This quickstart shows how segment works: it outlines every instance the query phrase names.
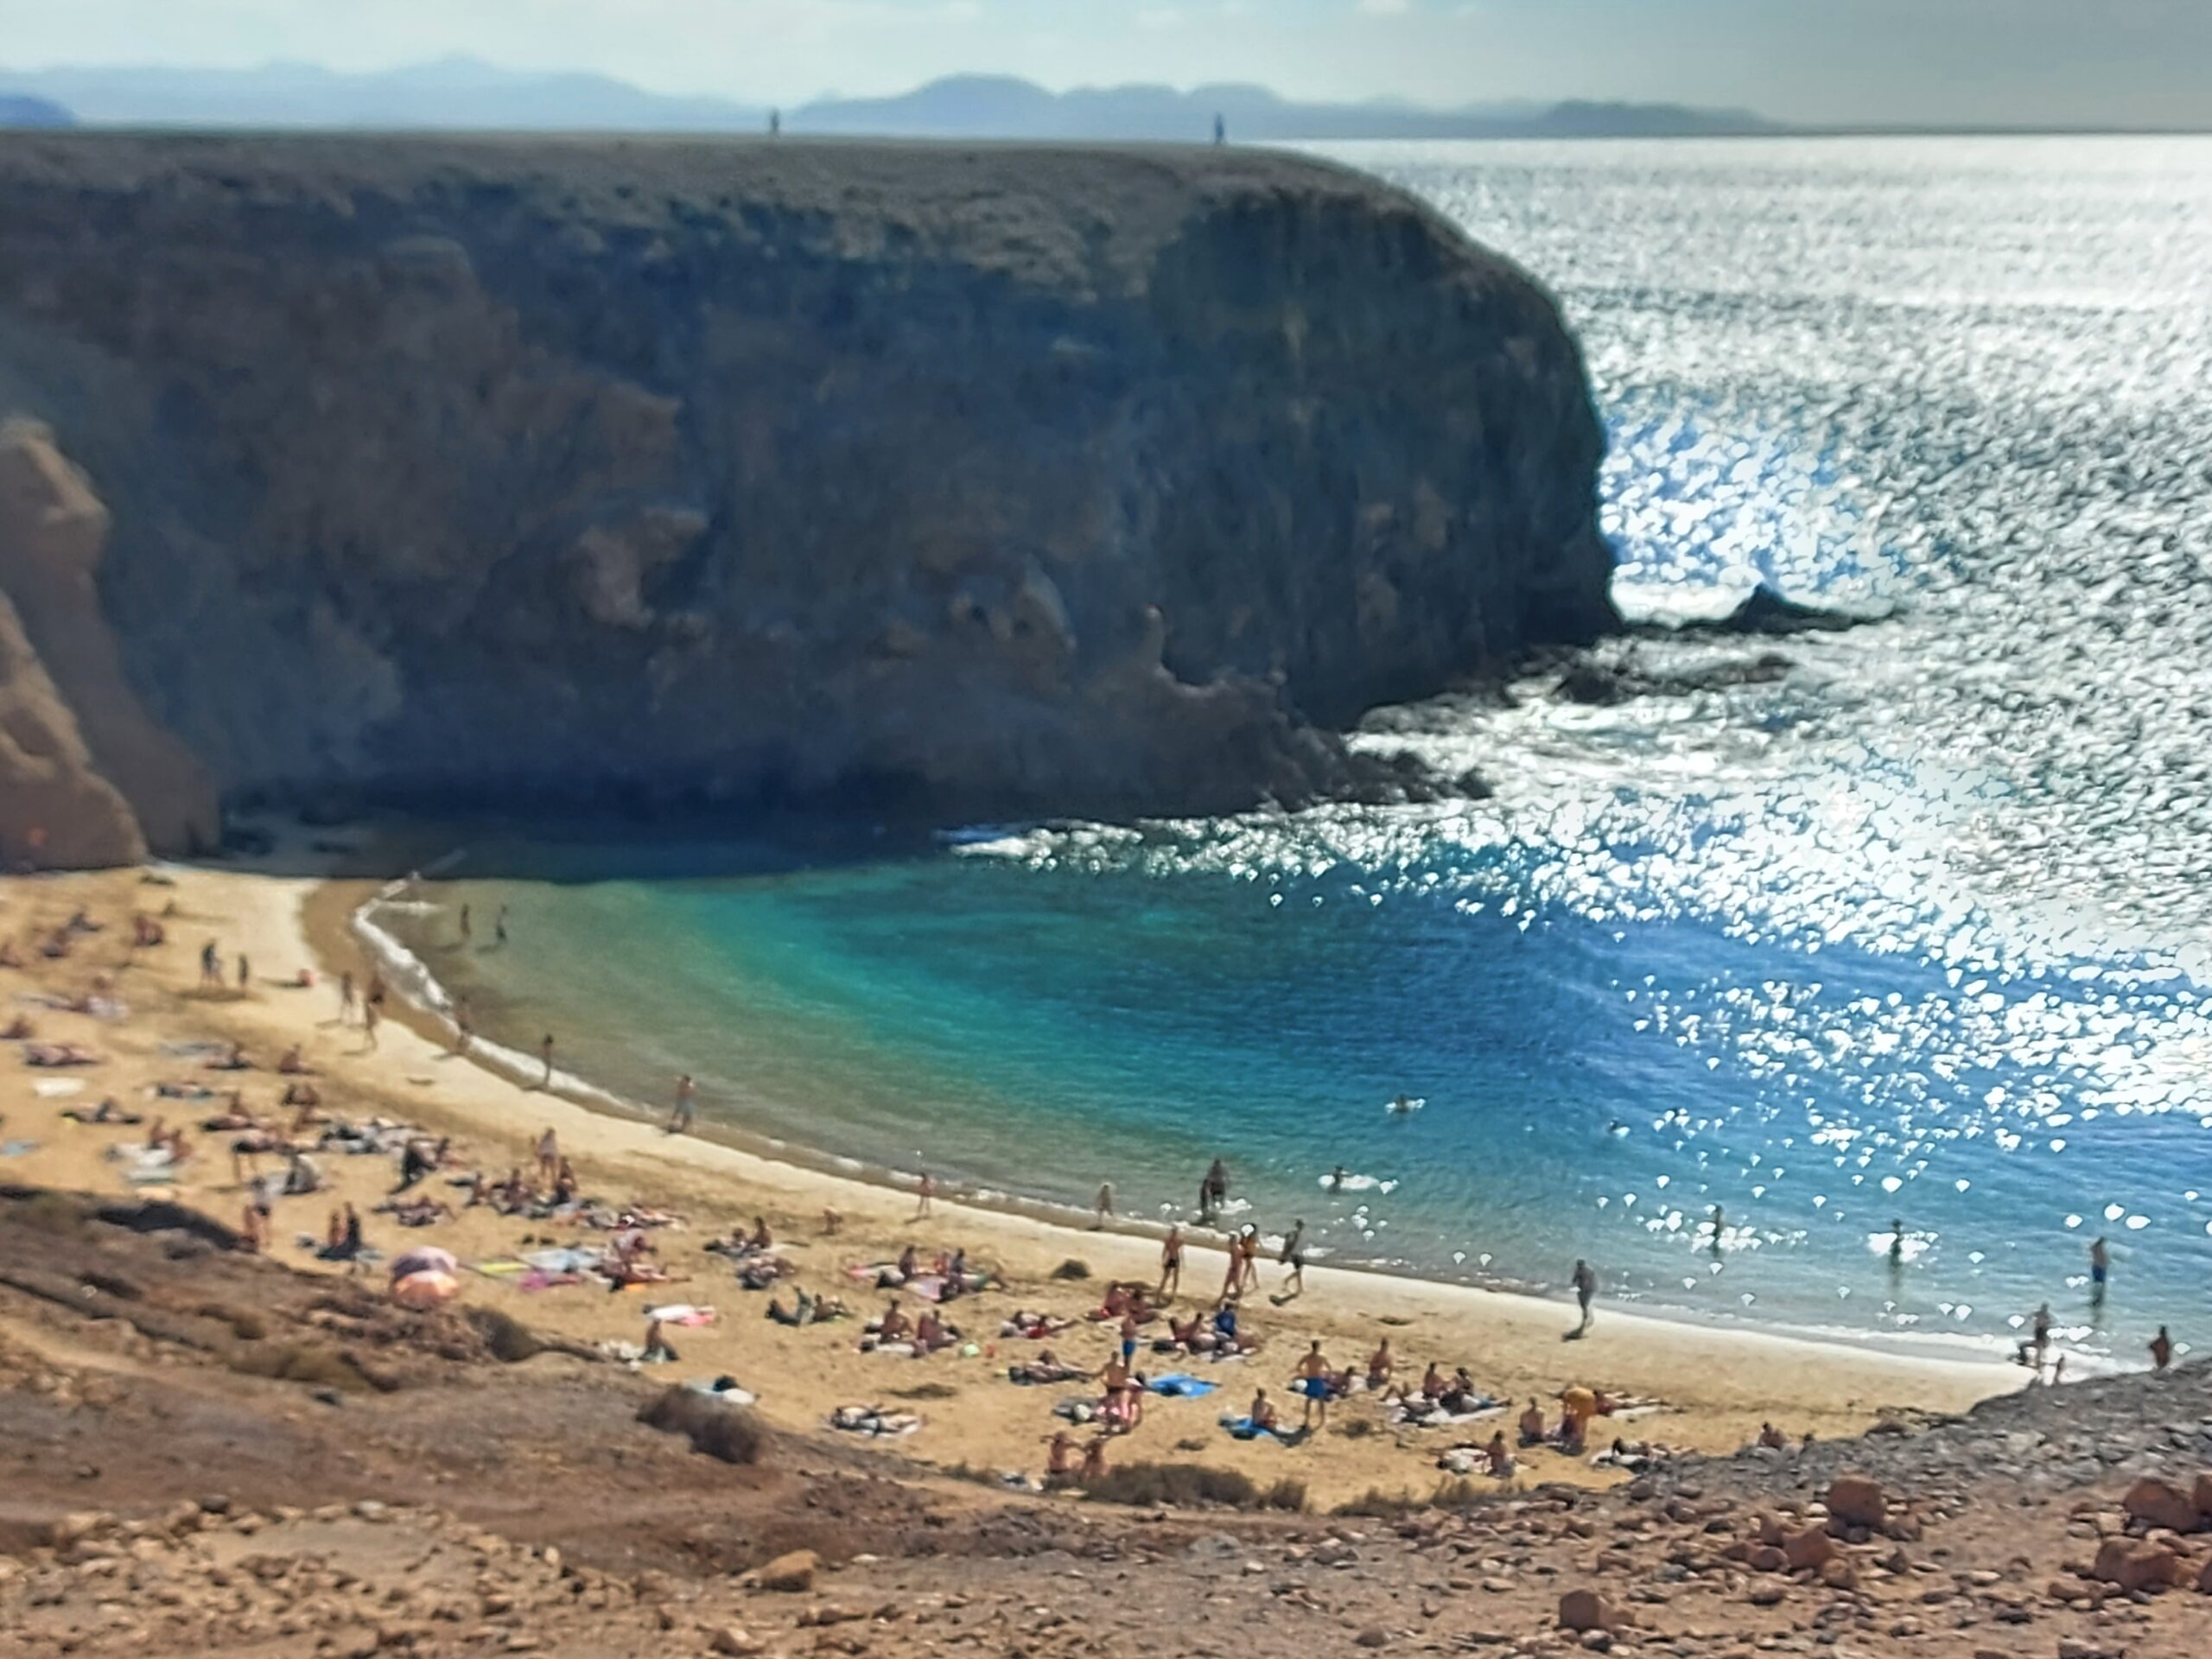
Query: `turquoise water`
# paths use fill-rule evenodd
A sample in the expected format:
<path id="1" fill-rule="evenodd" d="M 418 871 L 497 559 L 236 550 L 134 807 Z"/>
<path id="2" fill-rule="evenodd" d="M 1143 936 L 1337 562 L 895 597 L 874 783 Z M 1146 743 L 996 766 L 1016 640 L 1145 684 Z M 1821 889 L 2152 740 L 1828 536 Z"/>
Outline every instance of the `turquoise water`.
<path id="1" fill-rule="evenodd" d="M 1586 1255 L 1613 1295 L 1695 1313 L 2002 1345 L 2044 1299 L 2075 1348 L 2133 1359 L 2160 1319 L 2186 1338 L 2212 1272 L 2212 143 L 2117 140 L 1361 147 L 1349 156 L 1418 190 L 1554 282 L 1586 346 L 1615 446 L 1605 486 L 1624 606 L 1659 620 L 1716 611 L 1762 576 L 1796 595 L 1894 613 L 1882 626 L 1766 646 L 1640 638 L 1600 653 L 1661 689 L 1603 709 L 1561 702 L 1549 684 L 1377 713 L 1363 741 L 1482 770 L 1499 792 L 1485 803 L 1198 823 L 982 830 L 898 853 L 471 845 L 445 901 L 512 906 L 508 951 L 454 953 L 447 915 L 397 918 L 435 968 L 474 982 L 484 1021 L 520 1048 L 554 1027 L 567 1065 L 651 1103 L 680 1069 L 698 1073 L 710 1116 L 867 1163 L 1080 1206 L 1109 1178 L 1124 1214 L 1180 1215 L 1217 1154 L 1268 1233 L 1298 1217 L 1335 1259 L 1550 1287 Z M 2108 1302 L 2088 1300 L 2087 1246 L 2105 1233 L 2119 1262 Z"/>

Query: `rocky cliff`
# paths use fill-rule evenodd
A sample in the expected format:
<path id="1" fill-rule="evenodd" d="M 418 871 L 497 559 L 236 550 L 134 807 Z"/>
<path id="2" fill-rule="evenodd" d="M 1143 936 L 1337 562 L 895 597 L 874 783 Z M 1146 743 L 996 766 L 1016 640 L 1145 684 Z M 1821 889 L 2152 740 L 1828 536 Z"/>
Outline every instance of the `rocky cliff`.
<path id="1" fill-rule="evenodd" d="M 83 471 L 112 524 L 88 627 L 58 636 L 14 594 L 46 667 L 108 641 L 86 746 L 162 846 L 203 826 L 206 800 L 168 733 L 231 799 L 324 796 L 437 808 L 772 800 L 959 815 L 1206 811 L 1313 797 L 1361 781 L 1332 732 L 1364 709 L 1611 626 L 1610 554 L 1593 526 L 1600 435 L 1575 346 L 1541 289 L 1412 201 L 1349 172 L 1265 153 L 612 142 L 167 138 L 65 135 L 0 139 L 0 410 L 45 423 L 57 463 Z M 0 546 L 0 588 L 22 562 Z"/>

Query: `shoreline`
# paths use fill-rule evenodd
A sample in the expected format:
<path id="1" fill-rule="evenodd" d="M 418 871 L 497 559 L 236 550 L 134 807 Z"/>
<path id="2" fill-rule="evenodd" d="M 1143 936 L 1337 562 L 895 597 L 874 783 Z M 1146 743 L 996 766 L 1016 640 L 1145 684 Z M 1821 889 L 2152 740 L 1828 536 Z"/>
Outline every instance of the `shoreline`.
<path id="1" fill-rule="evenodd" d="M 888 1446 L 921 1468 L 1039 1471 L 1060 1389 L 1012 1386 L 1005 1366 L 1038 1352 L 1031 1343 L 993 1336 L 1015 1307 L 1077 1321 L 1047 1344 L 1084 1368 L 1103 1363 L 1112 1327 L 1082 1322 L 1109 1279 L 1157 1280 L 1158 1241 L 1138 1232 L 1095 1232 L 945 1199 L 918 1222 L 912 1192 L 697 1137 L 669 1138 L 656 1122 L 527 1088 L 452 1055 L 427 1014 L 395 1013 L 370 1052 L 358 1027 L 339 1025 L 334 987 L 291 988 L 303 967 L 334 972 L 360 960 L 344 919 L 359 885 L 326 876 L 188 868 L 162 871 L 178 909 L 165 947 L 129 951 L 127 913 L 150 902 L 134 874 L 0 881 L 0 925 L 22 937 L 27 916 L 54 925 L 81 903 L 108 926 L 84 953 L 111 970 L 132 1011 L 124 1024 L 39 1013 L 40 1036 L 85 1039 L 108 1056 L 82 1083 L 149 1116 L 171 1103 L 143 1100 L 152 1081 L 198 1063 L 173 1057 L 180 1039 L 239 1041 L 265 1068 L 238 1075 L 250 1109 L 274 1105 L 270 1058 L 299 1045 L 328 1107 L 349 1117 L 383 1116 L 454 1137 L 461 1169 L 526 1165 L 538 1132 L 553 1128 L 591 1194 L 677 1211 L 689 1226 L 658 1236 L 662 1255 L 683 1287 L 659 1293 L 717 1306 L 719 1323 L 677 1333 L 684 1363 L 662 1370 L 667 1382 L 728 1373 L 760 1395 L 760 1414 L 779 1428 L 820 1436 L 827 1408 L 842 1402 L 920 1402 L 921 1432 Z M 1888 1355 L 1803 1337 L 1688 1325 L 1602 1304 L 1586 1338 L 1563 1343 L 1572 1306 L 1510 1294 L 1316 1264 L 1296 1300 L 1246 1298 L 1247 1325 L 1266 1340 L 1255 1359 L 1191 1366 L 1222 1390 L 1214 1401 L 1158 1402 L 1135 1434 L 1112 1442 L 1115 1461 L 1185 1462 L 1304 1482 L 1324 1509 L 1372 1491 L 1426 1495 L 1440 1482 L 1436 1454 L 1474 1431 L 1392 1427 L 1366 1395 L 1344 1402 L 1326 1433 L 1295 1446 L 1236 1441 L 1214 1427 L 1217 1407 L 1240 1412 L 1255 1386 L 1281 1399 L 1295 1358 L 1317 1340 L 1338 1365 L 1357 1364 L 1388 1338 L 1402 1375 L 1432 1362 L 1470 1367 L 1482 1388 L 1513 1405 L 1580 1384 L 1663 1402 L 1653 1415 L 1594 1427 L 1595 1446 L 1622 1433 L 1687 1452 L 1730 1453 L 1772 1421 L 1792 1437 L 1845 1438 L 1891 1414 L 1952 1414 L 2024 1382 L 2024 1373 L 1995 1362 Z M 872 1314 L 883 1299 L 849 1274 L 853 1262 L 888 1261 L 908 1242 L 928 1252 L 962 1247 L 1007 1286 L 952 1305 L 976 1351 L 911 1361 L 857 1352 L 858 1322 L 793 1330 L 772 1325 L 704 1242 L 757 1215 L 768 1217 L 799 1282 Z M 473 1262 L 513 1255 L 520 1242 L 556 1226 L 467 1208 L 423 1231 L 402 1231 L 372 1209 L 391 1190 L 390 1157 L 327 1158 L 328 1192 L 278 1203 L 271 1255 L 308 1272 L 332 1271 L 291 1241 L 316 1233 L 341 1198 L 362 1211 L 371 1243 L 390 1253 L 428 1243 Z M 9 1179 L 111 1194 L 124 1184 L 108 1153 L 134 1133 L 57 1122 L 63 1101 L 9 1098 L 7 1134 L 43 1142 L 4 1166 Z M 636 1341 L 648 1301 L 578 1287 L 529 1294 L 515 1281 L 467 1273 L 462 1296 L 575 1342 Z M 244 1200 L 219 1139 L 207 1137 L 174 1196 L 229 1223 Z M 244 992 L 197 988 L 194 957 L 207 939 L 254 959 L 257 980 Z M 1523 1456 L 1518 1481 L 1612 1484 L 1617 1473 L 1547 1449 Z M 1205 1239 L 1192 1240 L 1181 1305 L 1209 1306 L 1225 1258 Z M 73 993 L 94 963 L 62 962 L 10 977 Z M 825 1206 L 842 1212 L 842 1230 L 825 1237 L 819 1219 Z M 1087 1264 L 1084 1283 L 1057 1276 L 1070 1260 Z M 1280 1269 L 1265 1263 L 1261 1289 L 1275 1292 Z"/>
<path id="2" fill-rule="evenodd" d="M 449 1014 L 454 994 L 430 963 L 366 912 L 398 895 L 407 879 L 339 878 L 318 880 L 318 891 L 302 900 L 302 943 L 326 966 L 346 948 L 366 950 L 400 997 L 404 1018 L 428 1040 L 447 1047 L 456 1032 Z M 2001 1342 L 1941 1332 L 1903 1332 L 1751 1319 L 1666 1304 L 1601 1300 L 1607 1317 L 1752 1339 L 1767 1338 L 1916 1363 L 1992 1368 L 2007 1381 L 2018 1376 Z M 719 1146 L 753 1160 L 886 1194 L 912 1195 L 915 1174 L 890 1165 L 831 1152 L 702 1116 L 683 1139 L 695 1144 Z M 950 1209 L 1027 1221 L 1077 1241 L 1117 1235 L 1157 1249 L 1170 1224 L 1129 1216 L 1114 1216 L 1103 1229 L 1087 1224 L 1090 1212 L 1076 1205 L 1003 1190 L 948 1185 L 940 1178 L 936 1202 Z M 1433 1275 L 1409 1264 L 1330 1261 L 1318 1253 L 1309 1260 L 1308 1281 L 1325 1274 L 1496 1297 L 1562 1319 L 1571 1318 L 1572 1304 L 1508 1281 Z M 616 1121 L 653 1127 L 662 1115 L 633 1096 L 556 1065 L 551 1096 Z M 535 1096 L 538 1063 L 521 1051 L 479 1036 L 467 1052 L 469 1063 Z M 1222 1250 L 1229 1234 L 1178 1221 L 1191 1247 Z M 416 871 L 427 889 L 445 882 L 438 869 L 460 857 L 456 849 Z M 2069 1361 L 2085 1376 L 2128 1370 L 2089 1363 L 2090 1357 L 2069 1351 Z M 334 930 L 321 889 L 334 889 L 344 902 Z M 1267 1262 L 1274 1262 L 1275 1243 L 1263 1232 Z"/>

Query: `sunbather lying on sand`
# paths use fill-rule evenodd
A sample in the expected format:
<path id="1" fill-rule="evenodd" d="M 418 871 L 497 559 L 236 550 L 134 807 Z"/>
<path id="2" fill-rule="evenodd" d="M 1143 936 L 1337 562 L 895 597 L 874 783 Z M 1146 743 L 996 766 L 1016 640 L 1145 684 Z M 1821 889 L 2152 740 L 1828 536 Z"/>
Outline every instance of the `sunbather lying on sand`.
<path id="1" fill-rule="evenodd" d="M 62 1118 L 85 1125 L 138 1126 L 145 1121 L 140 1115 L 124 1111 L 111 1096 L 102 1100 L 98 1106 L 88 1112 L 73 1108 L 65 1109 L 59 1115 Z"/>
<path id="2" fill-rule="evenodd" d="M 1034 1385 L 1047 1385 L 1088 1379 L 1095 1373 L 1090 1370 L 1065 1363 L 1050 1349 L 1040 1351 L 1034 1360 L 1009 1367 L 1008 1379 L 1017 1383 Z"/>
<path id="3" fill-rule="evenodd" d="M 203 1065 L 207 1069 L 226 1071 L 241 1071 L 252 1069 L 252 1063 L 240 1044 L 232 1043 L 224 1052 L 204 1061 Z"/>
<path id="4" fill-rule="evenodd" d="M 26 1065 L 37 1068 L 61 1068 L 86 1066 L 101 1064 L 102 1056 L 81 1045 L 69 1042 L 34 1042 L 24 1045 L 23 1056 Z"/>
<path id="5" fill-rule="evenodd" d="M 1040 1313 L 1018 1311 L 1002 1323 L 999 1335 L 1003 1338 L 1044 1340 L 1072 1328 L 1077 1322 L 1068 1319 L 1057 1319 Z"/>
<path id="6" fill-rule="evenodd" d="M 879 1437 L 898 1437 L 913 1433 L 922 1426 L 922 1419 L 915 1413 L 889 1411 L 879 1406 L 846 1406 L 835 1408 L 829 1420 L 831 1428 Z"/>

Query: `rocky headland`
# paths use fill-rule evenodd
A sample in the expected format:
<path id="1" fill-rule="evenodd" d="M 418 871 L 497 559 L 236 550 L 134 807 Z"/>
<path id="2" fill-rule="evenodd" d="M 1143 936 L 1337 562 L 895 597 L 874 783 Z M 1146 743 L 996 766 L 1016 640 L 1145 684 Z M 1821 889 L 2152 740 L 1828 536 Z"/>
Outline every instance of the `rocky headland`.
<path id="1" fill-rule="evenodd" d="M 1415 202 L 1360 175 L 1292 156 L 1231 152 L 711 143 L 11 135 L 0 152 L 0 856 L 20 863 L 99 862 L 206 840 L 220 800 L 457 810 L 785 805 L 929 817 L 1210 812 L 1408 785 L 1336 736 L 1363 711 L 1615 626 L 1594 495 L 1602 437 L 1576 347 L 1541 289 Z"/>

